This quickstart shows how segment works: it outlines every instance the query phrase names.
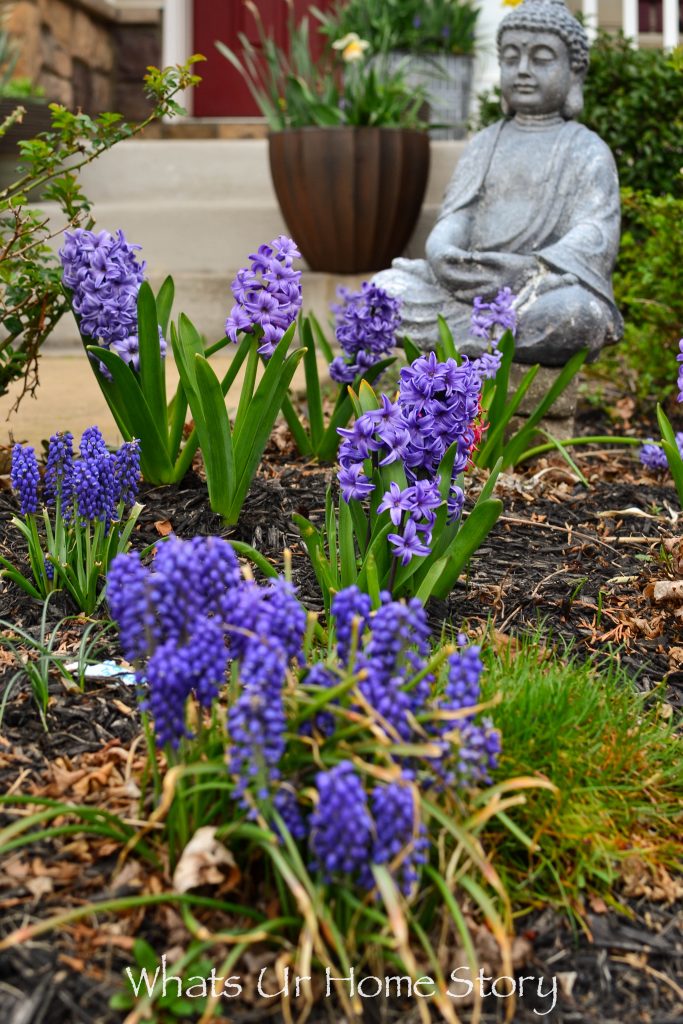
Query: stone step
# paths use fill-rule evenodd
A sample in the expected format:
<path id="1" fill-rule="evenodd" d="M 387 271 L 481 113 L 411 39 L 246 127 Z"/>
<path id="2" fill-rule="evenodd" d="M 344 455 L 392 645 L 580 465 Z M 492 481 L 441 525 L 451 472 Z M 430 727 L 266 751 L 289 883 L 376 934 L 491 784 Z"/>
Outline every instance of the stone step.
<path id="1" fill-rule="evenodd" d="M 268 158 L 268 143 L 266 139 L 211 139 L 193 140 L 183 139 L 163 140 L 136 139 L 122 142 L 81 171 L 81 180 L 85 193 L 96 203 L 136 200 L 152 203 L 166 199 L 176 203 L 195 200 L 245 203 L 253 199 L 261 203 L 277 203 L 271 182 Z M 438 204 L 455 165 L 466 143 L 462 141 L 434 141 L 430 143 L 431 165 L 425 202 Z"/>

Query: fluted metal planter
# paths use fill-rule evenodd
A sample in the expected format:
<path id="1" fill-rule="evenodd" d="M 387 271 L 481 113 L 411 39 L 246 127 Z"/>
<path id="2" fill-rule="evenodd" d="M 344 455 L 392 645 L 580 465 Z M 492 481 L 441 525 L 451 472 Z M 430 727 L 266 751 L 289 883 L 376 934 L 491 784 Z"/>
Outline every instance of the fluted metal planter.
<path id="1" fill-rule="evenodd" d="M 419 215 L 426 187 L 429 167 L 429 141 L 427 133 L 408 129 L 340 126 L 292 129 L 269 134 L 269 149 L 271 175 L 283 216 L 291 235 L 312 270 L 336 273 L 365 273 L 388 267 L 394 257 L 401 254 L 408 242 Z"/>

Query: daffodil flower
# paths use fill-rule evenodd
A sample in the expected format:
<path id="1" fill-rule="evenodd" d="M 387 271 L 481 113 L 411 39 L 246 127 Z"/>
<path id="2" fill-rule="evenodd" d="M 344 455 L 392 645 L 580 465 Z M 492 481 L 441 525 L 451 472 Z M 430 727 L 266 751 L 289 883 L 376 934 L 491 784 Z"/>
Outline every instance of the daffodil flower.
<path id="1" fill-rule="evenodd" d="M 364 52 L 370 47 L 369 42 L 360 38 L 357 33 L 351 32 L 346 35 L 332 44 L 333 48 L 342 51 L 341 55 L 343 60 L 348 63 L 354 62 L 363 59 Z"/>

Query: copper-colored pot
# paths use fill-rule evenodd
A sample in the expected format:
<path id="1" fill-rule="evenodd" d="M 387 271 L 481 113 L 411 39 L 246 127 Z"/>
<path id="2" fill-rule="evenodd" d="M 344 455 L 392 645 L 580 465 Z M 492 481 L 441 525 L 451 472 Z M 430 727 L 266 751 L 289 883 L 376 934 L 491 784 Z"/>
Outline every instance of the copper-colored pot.
<path id="1" fill-rule="evenodd" d="M 365 273 L 388 267 L 392 259 L 402 253 L 417 221 L 426 189 L 430 156 L 427 132 L 396 128 L 338 126 L 334 127 L 307 127 L 271 133 L 269 137 L 270 168 L 274 186 L 287 227 L 311 270 L 338 273 Z"/>

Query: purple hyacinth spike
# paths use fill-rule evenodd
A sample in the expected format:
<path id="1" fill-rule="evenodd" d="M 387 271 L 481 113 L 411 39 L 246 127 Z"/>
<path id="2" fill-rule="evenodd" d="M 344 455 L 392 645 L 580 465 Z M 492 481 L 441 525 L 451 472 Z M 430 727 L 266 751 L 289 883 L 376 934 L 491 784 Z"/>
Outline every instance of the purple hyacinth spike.
<path id="1" fill-rule="evenodd" d="M 470 330 L 473 336 L 485 338 L 495 341 L 499 340 L 505 330 L 510 330 L 514 335 L 517 319 L 514 307 L 515 296 L 507 286 L 501 290 L 491 302 L 487 302 L 480 297 L 474 299 Z"/>
<path id="2" fill-rule="evenodd" d="M 353 292 L 342 286 L 337 291 L 343 301 L 330 307 L 337 316 L 336 337 L 345 355 L 332 360 L 329 370 L 331 378 L 341 384 L 351 383 L 358 374 L 363 372 L 394 348 L 401 323 L 400 312 L 400 300 L 391 297 L 382 289 L 366 281 L 358 292 Z"/>
<path id="3" fill-rule="evenodd" d="M 270 243 L 261 245 L 256 253 L 250 255 L 251 266 L 239 270 L 231 285 L 235 303 L 225 324 L 225 334 L 232 341 L 236 343 L 239 333 L 252 333 L 255 328 L 260 328 L 262 335 L 258 351 L 267 358 L 271 356 L 290 325 L 296 320 L 302 304 L 301 271 L 293 268 L 293 261 L 301 256 L 294 242 L 285 236 L 279 236 Z"/>

